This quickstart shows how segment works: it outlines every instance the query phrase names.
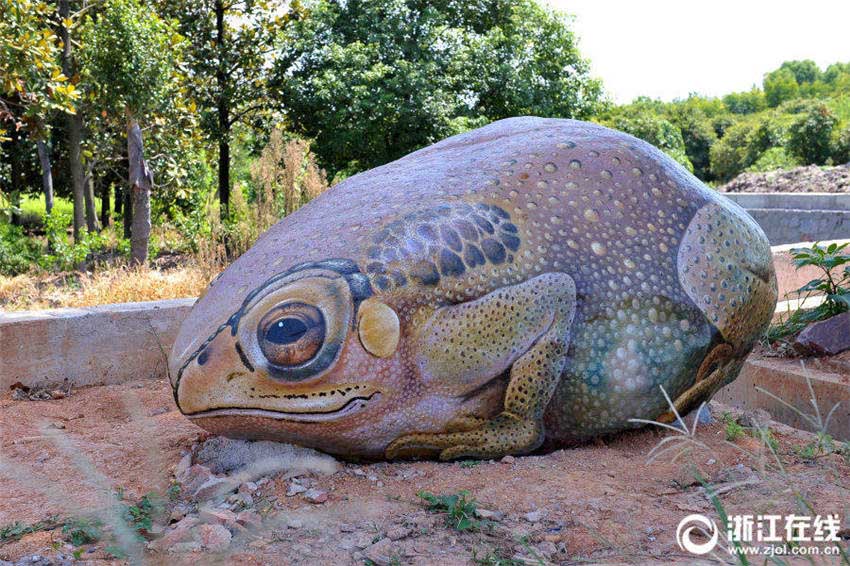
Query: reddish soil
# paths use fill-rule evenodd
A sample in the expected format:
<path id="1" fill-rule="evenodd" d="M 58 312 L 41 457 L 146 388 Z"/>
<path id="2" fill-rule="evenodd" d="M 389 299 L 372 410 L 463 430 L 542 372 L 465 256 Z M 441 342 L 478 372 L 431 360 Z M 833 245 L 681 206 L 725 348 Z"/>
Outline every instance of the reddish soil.
<path id="1" fill-rule="evenodd" d="M 144 564 L 367 564 L 471 564 L 474 558 L 514 557 L 535 563 L 698 564 L 694 558 L 680 550 L 675 541 L 676 526 L 687 514 L 702 513 L 717 519 L 717 513 L 692 472 L 696 468 L 718 490 L 725 509 L 731 514 L 840 514 L 850 528 L 850 455 L 830 454 L 804 460 L 800 452 L 815 437 L 771 422 L 782 470 L 758 440 L 746 433 L 731 443 L 724 440 L 723 407 L 713 405 L 714 422 L 700 427 L 695 440 L 702 444 L 674 461 L 674 451 L 648 464 L 647 455 L 669 432 L 654 428 L 626 434 L 591 445 L 547 454 L 472 463 L 346 463 L 334 475 L 294 478 L 279 474 L 257 486 L 250 508 L 262 516 L 262 523 L 233 529 L 233 540 L 219 553 L 193 548 L 140 547 Z M 7 394 L 0 402 L 0 529 L 14 522 L 33 523 L 56 515 L 62 518 L 101 514 L 117 505 L 116 490 L 123 490 L 125 501 L 135 501 L 146 492 L 166 493 L 176 464 L 205 435 L 175 411 L 167 384 L 151 381 L 133 385 L 91 387 L 75 391 L 69 398 L 46 401 L 15 401 Z M 40 554 L 60 563 L 76 550 L 82 564 L 126 563 L 107 554 L 109 527 L 103 541 L 74 548 L 59 527 L 0 543 L 0 562 Z M 492 523 L 480 529 L 460 532 L 445 525 L 444 516 L 428 511 L 416 493 L 453 494 L 465 489 Z M 312 503 L 304 493 L 286 496 L 293 485 L 304 485 L 328 494 L 326 502 Z M 168 531 L 168 513 L 146 533 L 149 541 Z M 198 502 L 183 498 L 180 505 L 195 514 Z M 801 509 L 798 497 L 810 505 L 814 513 Z"/>

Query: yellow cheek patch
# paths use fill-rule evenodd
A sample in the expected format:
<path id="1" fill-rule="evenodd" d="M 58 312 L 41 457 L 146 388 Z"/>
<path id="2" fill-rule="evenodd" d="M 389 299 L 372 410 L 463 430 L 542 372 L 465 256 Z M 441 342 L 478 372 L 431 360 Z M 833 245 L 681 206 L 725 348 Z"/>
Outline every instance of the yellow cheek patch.
<path id="1" fill-rule="evenodd" d="M 398 316 L 393 309 L 376 299 L 371 298 L 364 301 L 358 309 L 358 334 L 363 347 L 372 355 L 383 358 L 391 356 L 396 350 L 400 337 L 400 324 Z"/>

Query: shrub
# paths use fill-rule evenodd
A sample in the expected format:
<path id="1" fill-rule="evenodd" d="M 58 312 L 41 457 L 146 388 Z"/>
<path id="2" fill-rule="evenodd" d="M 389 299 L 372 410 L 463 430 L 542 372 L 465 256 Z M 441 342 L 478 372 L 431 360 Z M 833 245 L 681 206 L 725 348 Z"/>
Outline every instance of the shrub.
<path id="1" fill-rule="evenodd" d="M 833 132 L 838 120 L 832 112 L 825 104 L 820 103 L 813 106 L 798 119 L 791 127 L 789 131 L 788 148 L 790 153 L 799 159 L 802 163 L 822 165 L 828 162 L 833 150 Z"/>
<path id="2" fill-rule="evenodd" d="M 766 172 L 778 170 L 785 170 L 793 168 L 799 165 L 799 162 L 782 147 L 772 147 L 766 151 L 751 165 L 745 170 L 748 172 Z"/>
<path id="3" fill-rule="evenodd" d="M 0 274 L 11 276 L 17 275 L 28 271 L 33 263 L 37 262 L 40 252 L 40 246 L 33 240 L 25 235 L 22 228 L 18 226 L 14 226 L 0 222 Z"/>
<path id="4" fill-rule="evenodd" d="M 850 127 L 847 127 L 840 132 L 836 137 L 833 144 L 832 157 L 833 164 L 843 164 L 850 163 Z"/>

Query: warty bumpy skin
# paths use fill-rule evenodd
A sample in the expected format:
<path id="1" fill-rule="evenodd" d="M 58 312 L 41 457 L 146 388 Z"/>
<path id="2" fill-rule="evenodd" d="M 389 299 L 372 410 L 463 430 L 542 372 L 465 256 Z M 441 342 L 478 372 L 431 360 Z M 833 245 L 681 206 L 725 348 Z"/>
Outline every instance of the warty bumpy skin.
<path id="1" fill-rule="evenodd" d="M 663 153 L 636 138 L 593 124 L 560 119 L 512 118 L 450 138 L 394 162 L 350 178 L 276 224 L 214 282 L 183 323 L 169 361 L 177 406 L 200 426 L 227 436 L 294 442 L 344 456 L 371 458 L 434 457 L 494 457 L 571 444 L 636 426 L 629 419 L 672 419 L 664 391 L 681 411 L 691 410 L 737 376 L 743 361 L 769 322 L 776 304 L 776 284 L 768 241 L 760 228 L 741 208 L 708 188 Z"/>

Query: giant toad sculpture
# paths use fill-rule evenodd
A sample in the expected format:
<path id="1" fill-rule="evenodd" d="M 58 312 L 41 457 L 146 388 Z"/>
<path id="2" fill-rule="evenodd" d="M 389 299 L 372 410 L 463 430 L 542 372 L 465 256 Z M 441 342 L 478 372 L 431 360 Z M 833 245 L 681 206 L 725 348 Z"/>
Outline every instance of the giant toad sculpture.
<path id="1" fill-rule="evenodd" d="M 631 418 L 671 420 L 666 391 L 680 412 L 691 410 L 737 376 L 744 359 L 769 322 L 776 303 L 776 285 L 768 242 L 762 230 L 741 208 L 711 190 L 657 149 L 635 138 L 597 125 L 570 120 L 515 118 L 455 136 L 376 169 L 351 177 L 275 225 L 217 279 L 184 321 L 169 361 L 174 397 L 181 411 L 201 427 L 226 436 L 291 442 L 354 458 L 489 458 L 575 443 L 635 426 Z"/>

